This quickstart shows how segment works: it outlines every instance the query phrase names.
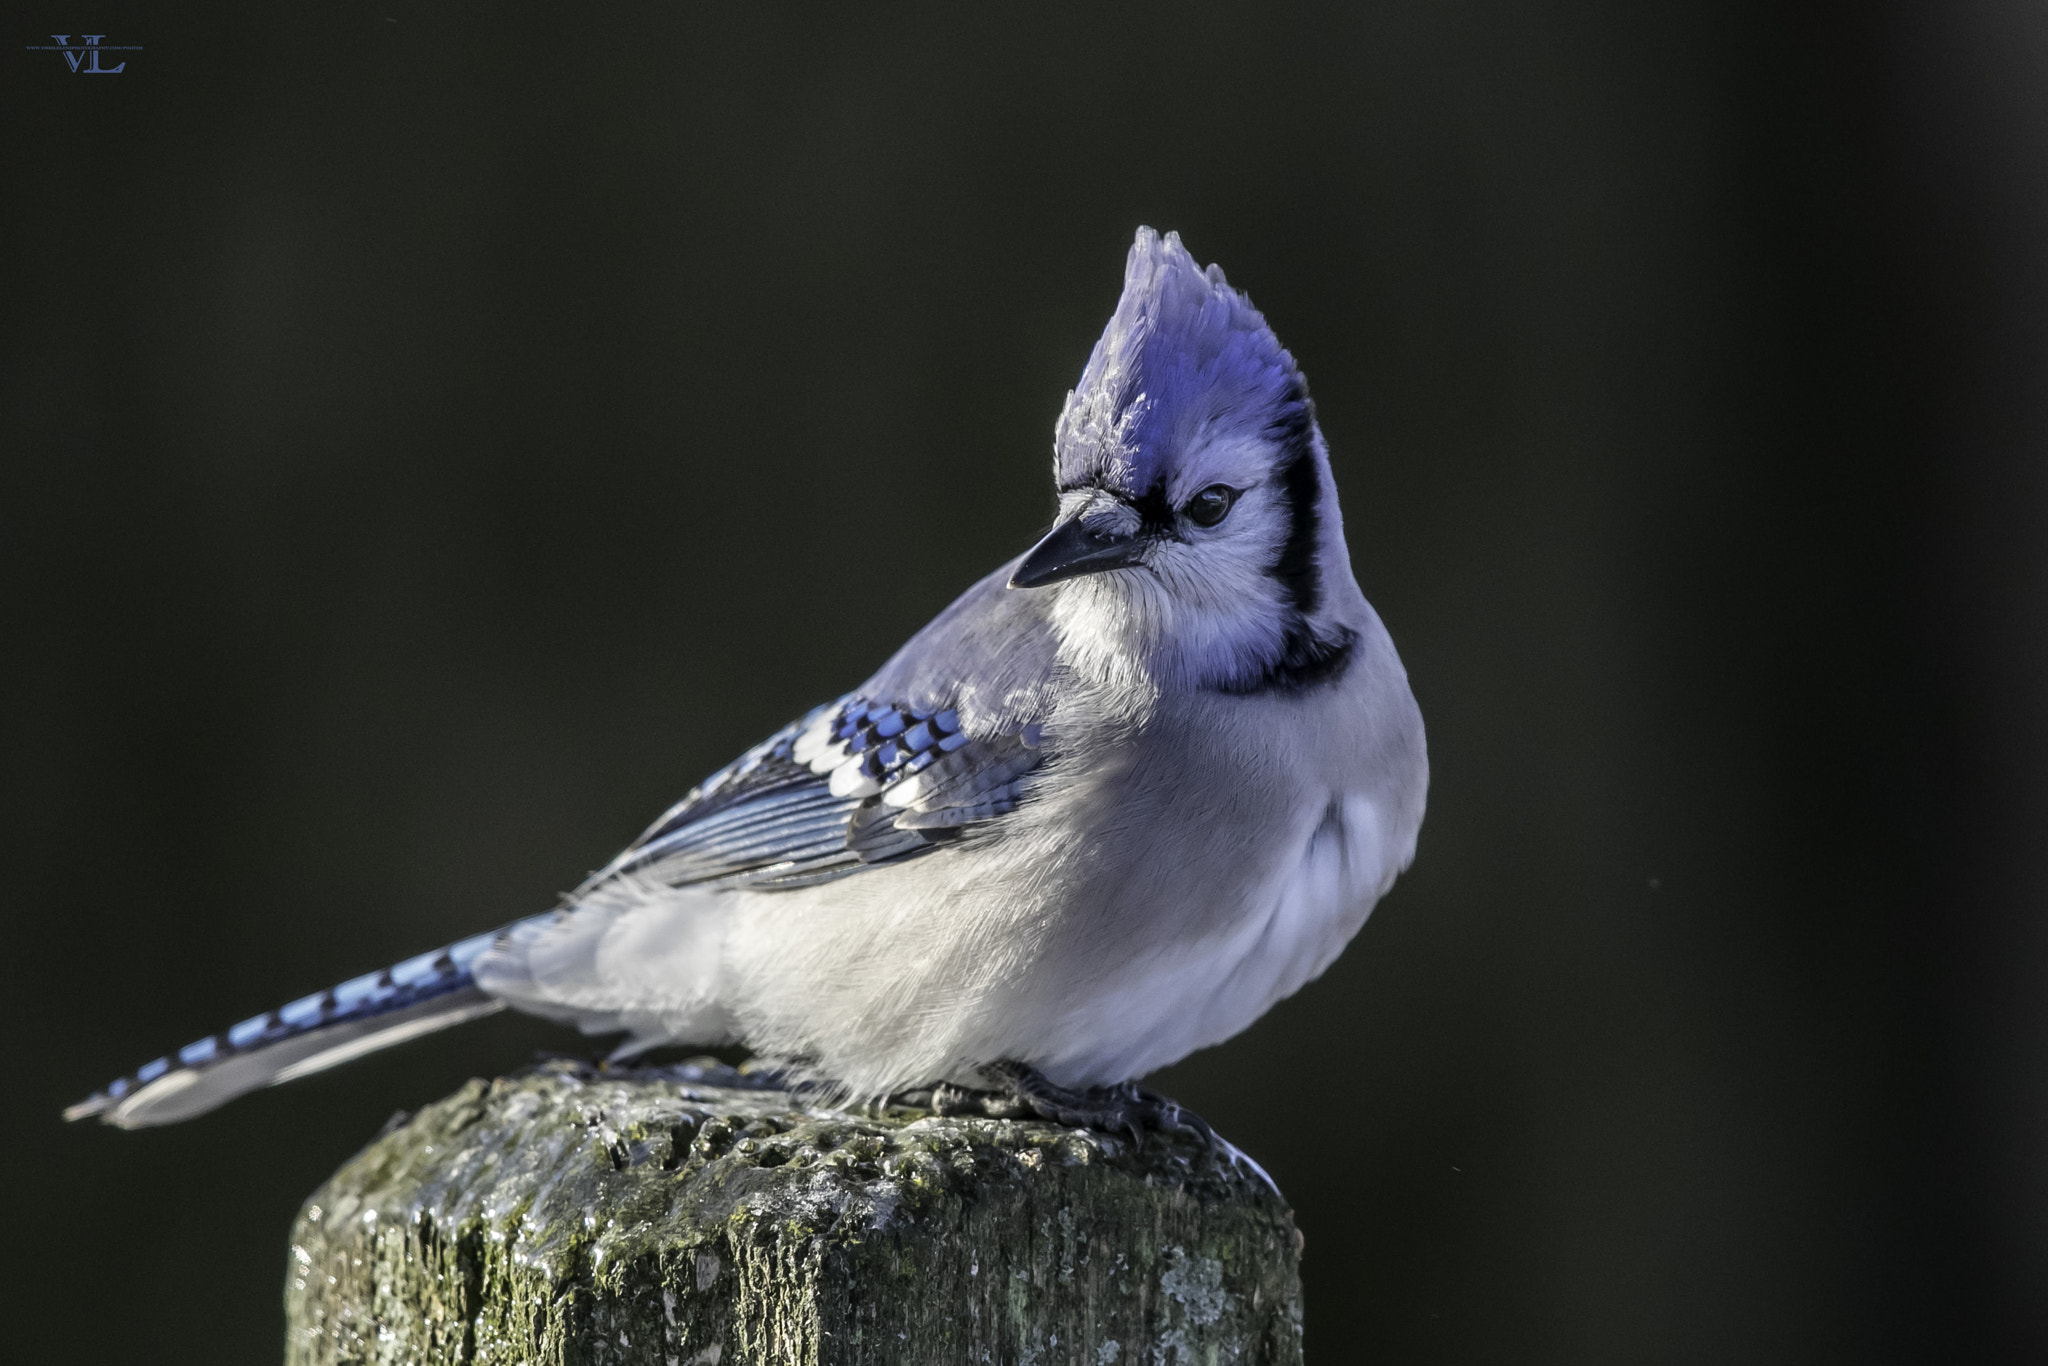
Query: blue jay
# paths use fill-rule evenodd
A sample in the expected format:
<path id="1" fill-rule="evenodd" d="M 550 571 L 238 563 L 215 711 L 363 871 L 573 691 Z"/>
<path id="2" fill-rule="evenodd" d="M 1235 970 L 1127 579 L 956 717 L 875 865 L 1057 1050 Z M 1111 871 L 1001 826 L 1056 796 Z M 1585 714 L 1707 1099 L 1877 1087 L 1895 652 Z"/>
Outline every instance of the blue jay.
<path id="1" fill-rule="evenodd" d="M 1128 256 L 1121 299 L 1055 425 L 1056 525 L 1035 546 L 974 585 L 856 689 L 804 716 L 706 780 L 554 910 L 362 976 L 250 1019 L 145 1066 L 65 1113 L 134 1128 L 186 1119 L 241 1095 L 509 1006 L 622 1040 L 615 1059 L 664 1044 L 744 1044 L 811 1085 L 864 1099 L 931 1087 L 939 1097 L 996 1096 L 1046 1118 L 1119 1127 L 1163 1119 L 1132 1080 L 1237 1033 L 1326 969 L 1413 857 L 1428 784 L 1423 725 L 1395 647 L 1353 578 L 1325 444 L 1301 372 L 1249 301 L 1169 234 L 1140 229 Z"/>

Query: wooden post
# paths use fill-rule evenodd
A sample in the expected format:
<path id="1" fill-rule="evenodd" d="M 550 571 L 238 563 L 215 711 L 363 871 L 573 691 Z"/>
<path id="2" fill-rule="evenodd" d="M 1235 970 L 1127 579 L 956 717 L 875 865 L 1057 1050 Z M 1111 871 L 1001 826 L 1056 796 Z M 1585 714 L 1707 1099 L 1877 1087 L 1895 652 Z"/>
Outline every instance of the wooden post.
<path id="1" fill-rule="evenodd" d="M 336 1363 L 648 1363 L 652 1366 L 753 1366 L 757 1363 L 1132 1366 L 1300 1362 L 1299 1236 L 1282 1201 L 1190 1137 L 1151 1135 L 1141 1150 L 1127 1138 L 1033 1122 L 938 1116 L 922 1109 L 819 1109 L 710 1062 L 618 1073 L 561 1061 L 493 1082 L 475 1081 L 378 1137 L 309 1199 L 296 1221 L 286 1293 L 290 1366 Z"/>

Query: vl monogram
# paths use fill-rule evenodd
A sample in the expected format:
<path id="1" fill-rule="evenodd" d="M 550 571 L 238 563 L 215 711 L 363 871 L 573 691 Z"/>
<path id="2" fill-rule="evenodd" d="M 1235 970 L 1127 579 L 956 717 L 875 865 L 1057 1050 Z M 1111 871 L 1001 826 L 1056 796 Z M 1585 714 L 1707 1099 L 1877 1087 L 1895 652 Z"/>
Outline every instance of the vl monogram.
<path id="1" fill-rule="evenodd" d="M 75 47 L 70 44 L 70 35 L 53 35 L 56 46 L 30 45 L 28 51 L 61 51 L 72 72 L 80 74 L 120 74 L 127 64 L 126 58 L 110 67 L 100 65 L 101 53 L 137 51 L 143 50 L 138 46 L 126 45 L 103 45 L 104 35 L 80 35 L 83 46 Z"/>

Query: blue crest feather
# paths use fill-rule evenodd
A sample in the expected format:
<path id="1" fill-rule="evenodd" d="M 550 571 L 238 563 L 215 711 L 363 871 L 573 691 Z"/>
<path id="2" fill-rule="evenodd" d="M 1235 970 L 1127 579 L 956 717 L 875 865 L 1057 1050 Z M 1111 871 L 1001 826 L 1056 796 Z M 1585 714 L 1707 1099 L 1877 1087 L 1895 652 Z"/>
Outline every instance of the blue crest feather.
<path id="1" fill-rule="evenodd" d="M 1132 495 L 1154 488 L 1191 440 L 1243 431 L 1245 435 L 1305 433 L 1310 423 L 1307 388 L 1292 358 L 1248 299 L 1230 286 L 1220 266 L 1201 267 L 1173 231 L 1163 235 L 1141 226 L 1128 255 L 1122 295 L 1059 419 L 1055 436 L 1056 476 L 1062 489 L 1100 482 Z"/>

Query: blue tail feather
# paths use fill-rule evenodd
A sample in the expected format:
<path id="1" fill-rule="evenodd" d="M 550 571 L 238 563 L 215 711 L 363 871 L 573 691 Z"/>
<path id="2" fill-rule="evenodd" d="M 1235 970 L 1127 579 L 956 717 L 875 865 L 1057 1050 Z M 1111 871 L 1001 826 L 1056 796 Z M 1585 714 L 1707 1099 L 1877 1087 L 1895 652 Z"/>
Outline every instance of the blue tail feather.
<path id="1" fill-rule="evenodd" d="M 137 1127 L 190 1117 L 254 1088 L 318 1071 L 385 1046 L 497 1010 L 502 1004 L 477 989 L 470 965 L 508 931 L 503 929 L 466 939 L 313 994 L 241 1022 L 148 1063 L 64 1112 L 67 1121 L 96 1117 L 121 1127 Z"/>

